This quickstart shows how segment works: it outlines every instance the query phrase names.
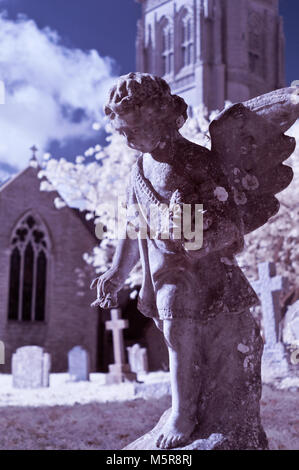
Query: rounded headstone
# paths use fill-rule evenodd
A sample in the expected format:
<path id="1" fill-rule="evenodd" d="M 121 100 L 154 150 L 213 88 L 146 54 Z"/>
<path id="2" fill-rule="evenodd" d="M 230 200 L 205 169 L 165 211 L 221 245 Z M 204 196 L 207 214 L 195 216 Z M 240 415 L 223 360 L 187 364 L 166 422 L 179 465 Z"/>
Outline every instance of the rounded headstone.
<path id="1" fill-rule="evenodd" d="M 25 346 L 18 349 L 12 356 L 12 366 L 13 386 L 16 388 L 28 388 L 32 389 L 42 387 L 49 387 L 49 375 L 51 363 L 50 359 L 50 355 L 44 352 L 43 348 L 36 346 Z"/>
<path id="2" fill-rule="evenodd" d="M 89 381 L 90 368 L 90 364 L 89 353 L 84 349 L 80 346 L 74 346 L 68 353 L 68 365 L 70 380 L 74 382 L 79 381 Z"/>

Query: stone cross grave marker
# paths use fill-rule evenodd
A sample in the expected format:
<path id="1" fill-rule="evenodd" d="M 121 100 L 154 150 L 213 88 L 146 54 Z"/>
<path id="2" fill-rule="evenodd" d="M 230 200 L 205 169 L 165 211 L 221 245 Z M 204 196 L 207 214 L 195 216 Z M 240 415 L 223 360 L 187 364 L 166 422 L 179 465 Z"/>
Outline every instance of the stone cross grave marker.
<path id="1" fill-rule="evenodd" d="M 107 374 L 106 383 L 120 383 L 126 381 L 132 381 L 136 380 L 136 374 L 131 371 L 129 364 L 126 363 L 125 356 L 124 342 L 123 333 L 123 329 L 128 328 L 128 320 L 121 319 L 121 309 L 116 308 L 111 310 L 111 320 L 106 322 L 106 329 L 112 331 L 113 344 L 114 358 L 115 363 L 109 365 L 109 373 Z"/>
<path id="2" fill-rule="evenodd" d="M 147 352 L 146 348 L 142 348 L 139 344 L 134 344 L 133 346 L 129 347 L 127 347 L 129 364 L 132 371 L 138 374 L 139 373 L 144 374 L 148 373 L 149 370 L 148 365 L 148 361 Z"/>
<path id="3" fill-rule="evenodd" d="M 279 301 L 279 297 L 282 290 L 286 288 L 288 284 L 287 279 L 280 276 L 276 276 L 276 270 L 275 263 L 265 262 L 259 264 L 258 267 L 259 279 L 252 283 L 253 287 L 261 299 L 263 319 L 265 342 L 265 346 L 270 348 L 280 341 L 279 334 L 279 325 L 281 318 L 281 309 Z"/>
<path id="4" fill-rule="evenodd" d="M 43 348 L 36 346 L 25 346 L 18 349 L 13 355 L 12 360 L 12 364 L 13 386 L 16 388 L 31 388 L 29 389 L 44 387 L 49 387 L 50 358 L 50 354 L 44 352 Z"/>
<path id="5" fill-rule="evenodd" d="M 265 262 L 258 265 L 259 279 L 252 282 L 252 286 L 256 291 L 261 300 L 263 323 L 264 330 L 265 344 L 262 360 L 262 372 L 272 375 L 279 375 L 287 372 L 287 361 L 285 357 L 284 347 L 280 339 L 280 332 L 281 310 L 279 299 L 281 291 L 287 288 L 289 282 L 286 278 L 276 275 L 276 267 L 274 262 Z"/>
<path id="6" fill-rule="evenodd" d="M 89 353 L 84 349 L 80 346 L 74 346 L 68 353 L 68 368 L 70 379 L 70 381 L 76 382 L 77 381 L 88 381 L 90 372 L 90 364 Z"/>

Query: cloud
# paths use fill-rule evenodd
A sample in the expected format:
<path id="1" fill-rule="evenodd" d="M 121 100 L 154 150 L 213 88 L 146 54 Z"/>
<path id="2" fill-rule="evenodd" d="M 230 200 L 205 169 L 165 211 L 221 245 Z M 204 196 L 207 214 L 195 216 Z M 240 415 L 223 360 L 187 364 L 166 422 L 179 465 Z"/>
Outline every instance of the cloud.
<path id="1" fill-rule="evenodd" d="M 0 79 L 4 81 L 6 90 L 5 104 L 0 106 L 0 163 L 21 169 L 27 164 L 30 153 L 29 148 L 35 143 L 43 153 L 54 139 L 65 145 L 67 141 L 74 139 L 84 139 L 95 136 L 95 132 L 92 128 L 92 122 L 103 120 L 102 107 L 107 97 L 107 93 L 113 82 L 113 60 L 107 57 L 101 58 L 96 50 L 86 51 L 64 47 L 58 34 L 49 28 L 39 29 L 34 21 L 22 16 L 15 21 L 8 19 L 5 14 L 0 14 Z"/>

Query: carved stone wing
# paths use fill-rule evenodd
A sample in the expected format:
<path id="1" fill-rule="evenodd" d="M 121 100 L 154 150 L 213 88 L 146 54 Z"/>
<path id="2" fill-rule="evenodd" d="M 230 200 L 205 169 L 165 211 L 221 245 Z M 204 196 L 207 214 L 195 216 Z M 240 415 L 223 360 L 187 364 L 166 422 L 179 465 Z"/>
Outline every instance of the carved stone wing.
<path id="1" fill-rule="evenodd" d="M 235 202 L 237 205 L 244 224 L 244 234 L 248 233 L 265 224 L 279 209 L 279 201 L 274 196 L 289 185 L 293 177 L 293 172 L 291 168 L 283 163 L 293 152 L 296 146 L 295 139 L 284 134 L 287 129 L 292 126 L 299 116 L 299 105 L 298 88 L 283 88 L 242 103 L 237 103 L 220 113 L 210 125 L 210 131 L 212 146 L 212 151 L 215 155 L 232 188 Z"/>

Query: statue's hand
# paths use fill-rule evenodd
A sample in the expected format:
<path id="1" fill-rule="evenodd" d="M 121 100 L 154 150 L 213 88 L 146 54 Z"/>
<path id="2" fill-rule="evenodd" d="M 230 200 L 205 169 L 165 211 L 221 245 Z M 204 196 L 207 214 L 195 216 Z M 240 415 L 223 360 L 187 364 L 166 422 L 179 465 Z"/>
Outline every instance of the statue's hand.
<path id="1" fill-rule="evenodd" d="M 90 285 L 90 289 L 97 287 L 97 299 L 90 305 L 93 307 L 109 308 L 116 307 L 118 302 L 117 299 L 117 293 L 121 288 L 124 282 L 120 279 L 117 267 L 112 267 L 102 275 L 99 277 L 94 279 Z"/>

